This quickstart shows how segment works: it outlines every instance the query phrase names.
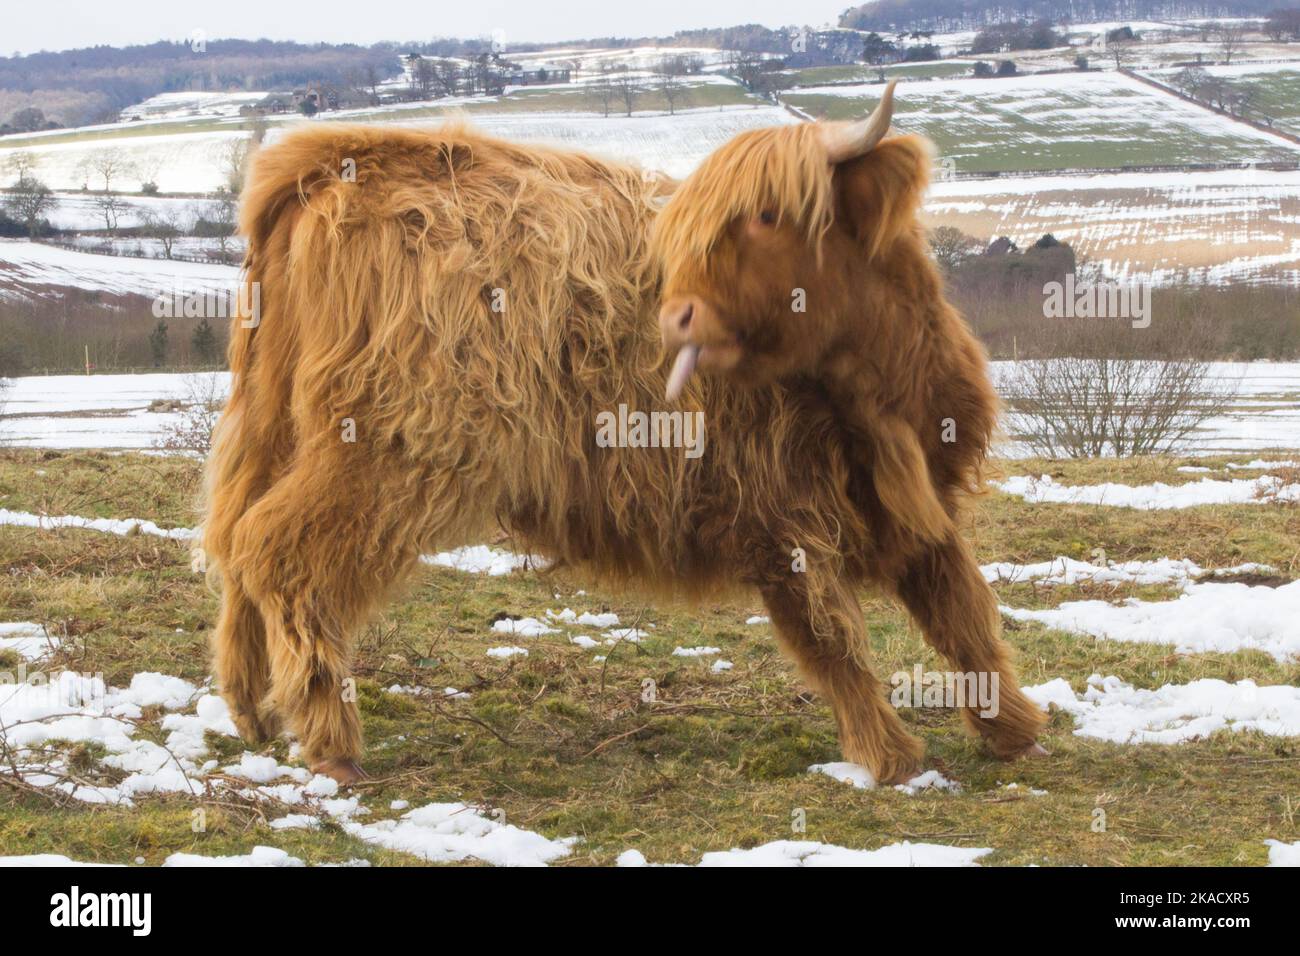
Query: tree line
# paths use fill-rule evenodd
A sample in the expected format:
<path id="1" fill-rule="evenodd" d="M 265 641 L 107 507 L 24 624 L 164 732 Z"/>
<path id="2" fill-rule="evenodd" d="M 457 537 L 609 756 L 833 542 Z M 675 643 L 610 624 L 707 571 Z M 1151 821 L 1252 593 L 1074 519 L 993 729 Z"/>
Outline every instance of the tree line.
<path id="1" fill-rule="evenodd" d="M 265 40 L 206 40 L 198 38 L 124 47 L 101 46 L 72 50 L 0 57 L 0 117 L 6 117 L 13 132 L 21 132 L 13 114 L 31 108 L 41 111 L 45 122 L 68 126 L 115 120 L 118 110 L 163 92 L 290 89 L 312 82 L 343 83 L 346 77 L 371 68 L 383 79 L 398 74 L 401 68 L 396 47 L 388 43 L 371 46 L 310 44 Z"/>
<path id="2" fill-rule="evenodd" d="M 1018 0 L 1012 4 L 1004 0 L 873 0 L 845 10 L 838 23 L 841 27 L 861 30 L 890 31 L 904 29 L 931 29 L 941 32 L 977 30 L 989 25 L 1019 19 L 1082 23 L 1118 20 L 1173 20 L 1197 18 L 1248 17 L 1265 16 L 1278 7 L 1278 0 L 1090 0 Z"/>

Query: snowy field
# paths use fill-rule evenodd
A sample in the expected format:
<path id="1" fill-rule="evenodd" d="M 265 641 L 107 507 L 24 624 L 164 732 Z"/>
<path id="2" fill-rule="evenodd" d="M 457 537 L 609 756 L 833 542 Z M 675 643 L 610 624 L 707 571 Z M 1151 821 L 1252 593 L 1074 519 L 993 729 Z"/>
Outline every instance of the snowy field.
<path id="1" fill-rule="evenodd" d="M 743 130 L 795 122 L 793 115 L 778 106 L 753 106 L 684 110 L 674 115 L 613 116 L 605 117 L 591 113 L 509 114 L 474 113 L 471 123 L 491 134 L 520 141 L 541 143 L 585 151 L 600 156 L 634 162 L 677 178 L 687 175 L 711 152 Z M 402 124 L 426 127 L 430 125 L 427 119 Z"/>
<path id="2" fill-rule="evenodd" d="M 228 162 L 226 158 L 232 145 L 248 137 L 234 124 L 227 128 L 183 133 L 151 133 L 147 127 L 122 133 L 116 128 L 86 128 L 59 137 L 31 138 L 24 143 L 23 151 L 35 157 L 34 175 L 55 191 L 73 191 L 95 186 L 92 175 L 87 174 L 85 164 L 96 154 L 109 149 L 131 167 L 113 182 L 113 190 L 138 192 L 145 181 L 152 179 L 162 192 L 211 193 L 228 182 Z M 8 160 L 15 148 L 0 144 L 0 167 Z"/>
<path id="3" fill-rule="evenodd" d="M 184 399 L 192 394 L 189 376 L 178 374 L 143 374 L 139 375 L 90 375 L 40 376 L 15 379 L 4 395 L 4 418 L 0 419 L 0 443 L 49 448 L 122 448 L 149 449 L 183 418 L 179 412 L 148 412 L 148 405 L 158 399 Z M 223 395 L 227 387 L 229 373 L 195 373 L 195 379 L 217 378 Z"/>
<path id="4" fill-rule="evenodd" d="M 238 267 L 215 264 L 99 255 L 23 240 L 0 239 L 0 299 L 40 295 L 47 296 L 66 288 L 122 294 L 156 295 L 176 291 L 229 290 L 238 283 Z"/>
<path id="5" fill-rule="evenodd" d="M 486 108 L 474 109 L 472 123 L 490 133 L 529 142 L 547 143 L 586 150 L 601 156 L 639 163 L 675 176 L 685 175 L 706 155 L 741 130 L 795 121 L 783 108 L 755 103 L 751 106 L 685 109 L 673 116 L 651 113 L 604 117 L 591 112 L 551 113 L 508 112 L 494 113 Z M 102 130 L 90 129 L 72 139 L 46 143 L 34 137 L 26 147 L 36 158 L 35 174 L 55 190 L 76 191 L 89 182 L 83 163 L 105 147 L 115 150 L 136 169 L 123 175 L 113 188 L 138 192 L 142 180 L 156 171 L 156 183 L 163 192 L 211 192 L 228 182 L 230 146 L 248 135 L 233 125 L 222 129 L 151 134 L 147 127 L 133 130 L 134 135 L 102 136 Z M 424 115 L 411 120 L 411 110 L 447 106 L 442 102 L 409 104 L 358 111 L 354 118 L 344 110 L 327 114 L 314 122 L 348 121 L 357 117 L 370 122 L 432 128 L 444 120 Z M 314 121 L 291 119 L 271 131 L 270 141 L 293 124 Z M 0 168 L 13 149 L 0 146 Z"/>
<path id="6" fill-rule="evenodd" d="M 211 214 L 212 200 L 192 198 L 136 196 L 123 196 L 120 200 L 124 208 L 119 212 L 117 223 L 119 227 L 128 228 L 141 225 L 148 213 L 177 213 L 184 224 L 200 213 Z M 104 216 L 96 207 L 94 197 L 85 193 L 56 193 L 54 208 L 45 216 L 55 228 L 63 230 L 105 230 Z"/>
<path id="7" fill-rule="evenodd" d="M 1243 125 L 1163 93 L 1136 80 L 1114 72 L 1069 72 L 994 79 L 945 79 L 905 84 L 896 94 L 895 125 L 899 130 L 929 136 L 957 172 L 1027 169 L 1049 170 L 1177 163 L 1289 161 L 1300 159 L 1300 146 Z M 861 114 L 873 106 L 881 91 L 877 83 L 858 86 L 831 86 L 793 90 L 785 97 L 796 106 L 837 119 Z"/>
<path id="8" fill-rule="evenodd" d="M 255 105 L 269 95 L 264 91 L 249 92 L 178 92 L 158 94 L 121 111 L 120 117 L 123 122 L 142 120 L 165 120 L 195 117 L 237 117 L 241 108 Z"/>
<path id="9" fill-rule="evenodd" d="M 159 399 L 185 399 L 194 393 L 186 375 L 170 374 L 29 376 L 13 379 L 4 397 L 4 417 L 0 419 L 0 442 L 21 446 L 52 448 L 150 448 L 177 422 L 179 414 L 147 411 L 150 402 Z M 1300 363 L 1215 363 L 1215 373 L 1239 385 L 1236 402 L 1227 414 L 1209 421 L 1190 443 L 1187 452 L 1208 455 L 1300 446 Z M 233 282 L 234 268 L 183 263 L 172 263 L 202 272 L 202 276 L 179 272 L 185 281 Z M 155 294 L 159 287 L 126 275 L 117 276 L 120 289 Z M 1003 455 L 1023 454 L 1013 445 L 999 449 Z M 81 256 L 110 263 L 134 261 L 101 257 Z M 996 362 L 992 364 L 995 377 L 1008 363 Z M 224 390 L 225 373 L 214 373 Z"/>
<path id="10" fill-rule="evenodd" d="M 1024 248 L 1049 232 L 1117 279 L 1142 279 L 1158 286 L 1179 282 L 1222 284 L 1244 281 L 1299 282 L 1300 272 L 1300 172 L 1247 168 L 1207 172 L 1089 174 L 937 181 L 932 183 L 924 215 L 928 225 L 950 225 L 976 237 L 1007 236 Z"/>

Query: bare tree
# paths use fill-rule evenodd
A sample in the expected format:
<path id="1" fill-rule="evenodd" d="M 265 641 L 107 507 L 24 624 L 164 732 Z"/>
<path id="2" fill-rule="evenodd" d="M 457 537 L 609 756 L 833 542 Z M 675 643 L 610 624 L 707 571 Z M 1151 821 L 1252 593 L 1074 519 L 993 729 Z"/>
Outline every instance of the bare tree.
<path id="1" fill-rule="evenodd" d="M 1216 36 L 1219 51 L 1223 56 L 1225 64 L 1231 64 L 1233 55 L 1239 52 L 1244 40 L 1245 30 L 1241 25 L 1228 23 L 1221 26 L 1216 32 Z"/>
<path id="2" fill-rule="evenodd" d="M 98 188 L 95 193 L 93 204 L 104 221 L 105 229 L 110 237 L 115 236 L 121 215 L 129 208 L 125 201 L 113 190 L 124 176 L 137 174 L 138 168 L 122 151 L 112 148 L 104 148 L 91 153 L 77 165 L 88 184 L 93 181 Z"/>
<path id="3" fill-rule="evenodd" d="M 929 232 L 928 238 L 932 256 L 945 272 L 951 271 L 983 248 L 983 244 L 978 240 L 954 227 L 948 226 L 939 226 Z"/>
<path id="4" fill-rule="evenodd" d="M 882 84 L 885 80 L 885 66 L 898 59 L 899 53 L 895 44 L 885 39 L 878 34 L 873 32 L 866 37 L 863 42 L 862 59 L 876 70 L 878 79 Z"/>
<path id="5" fill-rule="evenodd" d="M 432 62 L 425 58 L 421 57 L 414 64 L 412 80 L 421 99 L 431 99 L 433 94 L 435 72 Z"/>
<path id="6" fill-rule="evenodd" d="M 1207 76 L 1199 89 L 1199 98 L 1207 102 L 1222 111 L 1227 111 L 1229 107 L 1229 102 L 1232 96 L 1232 85 L 1228 80 L 1221 77 Z"/>
<path id="7" fill-rule="evenodd" d="M 16 149 L 11 151 L 3 165 L 3 169 L 14 176 L 16 185 L 25 179 L 33 179 L 38 162 L 36 154 L 29 149 Z"/>
<path id="8" fill-rule="evenodd" d="M 656 87 L 666 101 L 670 115 L 674 114 L 676 105 L 687 98 L 689 91 L 683 82 L 683 78 L 690 70 L 683 56 L 665 57 L 659 64 L 656 77 Z"/>
<path id="9" fill-rule="evenodd" d="M 634 103 L 637 92 L 637 85 L 629 70 L 624 66 L 618 68 L 612 77 L 612 83 L 615 93 L 616 99 L 622 102 L 626 116 L 630 117 L 633 111 Z"/>
<path id="10" fill-rule="evenodd" d="M 111 237 L 115 237 L 121 216 L 131 208 L 120 195 L 105 191 L 96 194 L 93 203 L 99 214 L 104 219 L 106 233 Z"/>
<path id="11" fill-rule="evenodd" d="M 756 53 L 743 52 L 732 57 L 728 66 L 730 72 L 750 92 L 773 98 L 792 83 L 791 77 L 782 70 L 782 60 L 764 57 Z"/>
<path id="12" fill-rule="evenodd" d="M 242 191 L 247 171 L 249 161 L 256 146 L 252 136 L 227 140 L 220 154 L 220 160 L 222 171 L 226 178 L 226 188 L 236 196 Z"/>
<path id="13" fill-rule="evenodd" d="M 209 203 L 207 219 L 213 226 L 221 260 L 227 262 L 231 260 L 231 249 L 237 225 L 238 206 L 234 196 L 227 190 L 223 188 L 218 190 L 216 198 Z"/>
<path id="14" fill-rule="evenodd" d="M 122 152 L 111 147 L 94 151 L 77 165 L 87 179 L 95 179 L 97 183 L 102 182 L 102 192 L 107 193 L 113 191 L 115 182 L 136 172 L 136 165 Z"/>
<path id="15" fill-rule="evenodd" d="M 608 117 L 615 97 L 615 90 L 612 75 L 612 70 L 609 64 L 602 64 L 599 69 L 598 78 L 588 86 L 593 96 L 602 108 L 603 116 Z"/>
<path id="16" fill-rule="evenodd" d="M 459 64 L 453 60 L 447 59 L 441 59 L 429 62 L 429 75 L 432 92 L 439 97 L 447 97 L 456 95 L 460 90 L 463 76 L 463 72 Z"/>
<path id="17" fill-rule="evenodd" d="M 1120 70 L 1133 61 L 1136 51 L 1136 40 L 1129 38 L 1116 38 L 1106 40 L 1106 52 L 1113 61 L 1116 69 Z"/>
<path id="18" fill-rule="evenodd" d="M 1236 116 L 1244 116 L 1253 106 L 1257 96 L 1257 91 L 1254 87 L 1237 84 L 1226 84 L 1227 88 L 1225 96 L 1225 106 L 1228 112 Z"/>
<path id="19" fill-rule="evenodd" d="M 6 198 L 6 206 L 14 219 L 26 225 L 30 238 L 36 238 L 42 219 L 57 204 L 54 195 L 44 183 L 27 173 L 20 178 Z"/>
<path id="20" fill-rule="evenodd" d="M 756 91 L 760 77 L 764 70 L 764 59 L 760 54 L 751 52 L 737 52 L 728 59 L 728 70 L 747 90 Z"/>
<path id="21" fill-rule="evenodd" d="M 172 259 L 175 243 L 185 232 L 184 219 L 180 211 L 171 204 L 160 208 L 147 210 L 142 216 L 142 234 L 159 242 L 162 247 L 165 259 Z"/>
<path id="22" fill-rule="evenodd" d="M 1171 78 L 1171 85 L 1185 94 L 1195 99 L 1200 98 L 1205 87 L 1210 78 L 1209 74 L 1204 68 L 1196 66 L 1190 66 L 1182 69 Z"/>
<path id="23" fill-rule="evenodd" d="M 372 105 L 379 105 L 380 101 L 380 97 L 378 93 L 378 89 L 381 79 L 378 69 L 372 64 L 365 66 L 362 72 L 362 82 L 364 87 L 369 93 L 369 98 Z"/>

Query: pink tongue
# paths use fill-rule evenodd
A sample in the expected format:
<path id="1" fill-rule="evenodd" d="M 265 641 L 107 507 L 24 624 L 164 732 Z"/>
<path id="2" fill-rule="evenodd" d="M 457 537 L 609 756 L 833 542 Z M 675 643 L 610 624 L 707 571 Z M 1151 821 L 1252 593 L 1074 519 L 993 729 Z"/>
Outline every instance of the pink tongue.
<path id="1" fill-rule="evenodd" d="M 696 345 L 687 344 L 680 349 L 677 355 L 668 379 L 666 390 L 666 398 L 671 401 L 676 399 L 681 393 L 686 383 L 695 369 L 700 347 Z"/>

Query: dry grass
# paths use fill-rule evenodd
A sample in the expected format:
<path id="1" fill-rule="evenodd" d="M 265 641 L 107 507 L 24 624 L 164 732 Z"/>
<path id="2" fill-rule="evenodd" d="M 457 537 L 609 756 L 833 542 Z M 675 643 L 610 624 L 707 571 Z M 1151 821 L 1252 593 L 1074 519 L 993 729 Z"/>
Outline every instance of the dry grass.
<path id="1" fill-rule="evenodd" d="M 373 779 L 359 790 L 377 819 L 391 815 L 389 801 L 471 800 L 502 810 L 511 823 L 553 836 L 581 836 L 568 864 L 607 863 L 631 846 L 655 861 L 694 862 L 702 852 L 798 837 L 869 849 L 903 839 L 996 848 L 988 864 L 1258 864 L 1266 858 L 1265 838 L 1300 840 L 1292 805 L 1300 771 L 1296 740 L 1241 733 L 1174 747 L 1112 745 L 1071 735 L 1071 718 L 1055 714 L 1045 741 L 1052 758 L 1013 766 L 990 761 L 947 711 L 907 710 L 903 716 L 928 743 L 927 763 L 962 783 L 962 793 L 908 796 L 889 790 L 862 792 L 805 770 L 812 763 L 839 759 L 830 713 L 798 680 L 765 626 L 742 623 L 762 610 L 757 600 L 697 607 L 659 606 L 603 590 L 568 574 L 531 571 L 495 578 L 424 567 L 403 597 L 365 631 L 359 643 L 357 672 Z M 58 663 L 122 684 L 143 669 L 199 680 L 207 674 L 204 643 L 217 604 L 190 569 L 186 548 L 158 538 L 0 528 L 0 620 L 39 620 L 67 639 Z M 214 792 L 203 798 L 145 798 L 134 811 L 54 804 L 38 793 L 0 786 L 0 853 L 60 852 L 79 859 L 158 862 L 171 852 L 236 853 L 266 843 L 311 861 L 414 862 L 359 842 L 336 829 L 271 831 L 265 821 L 283 812 Z M 1254 560 L 1274 564 L 1287 577 L 1300 574 L 1300 509 L 1260 505 L 1164 512 L 1028 504 L 994 493 L 970 525 L 982 561 L 1089 555 L 1100 546 L 1111 559 L 1189 557 L 1208 567 Z M 195 463 L 127 454 L 0 452 L 0 508 L 155 518 L 165 525 L 190 522 Z M 1178 656 L 1169 647 L 1090 641 L 1023 624 L 1008 627 L 1027 684 L 1064 676 L 1079 690 L 1089 673 L 1113 674 L 1145 688 L 1206 677 L 1296 683 L 1300 668 L 1251 653 Z M 489 623 L 503 614 L 539 616 L 563 608 L 612 611 L 652 634 L 641 643 L 587 651 L 568 642 L 581 628 L 525 640 L 491 632 Z M 885 597 L 862 594 L 879 672 L 940 665 L 900 611 Z M 1013 463 L 1013 473 L 1052 473 L 1070 482 L 1185 480 L 1173 458 L 1121 462 Z M 1169 596 L 1160 589 L 1033 588 L 1023 584 L 1000 589 L 1004 602 L 1041 607 L 1080 597 Z M 717 645 L 734 669 L 713 674 L 709 659 L 672 657 L 674 646 Z M 388 693 L 393 683 L 470 691 L 468 700 L 441 700 Z M 528 658 L 488 659 L 486 648 L 509 643 L 527 646 Z M 240 742 L 209 738 L 222 764 L 238 758 Z M 208 831 L 192 833 L 189 813 L 198 802 L 208 809 Z M 1107 833 L 1092 832 L 1092 811 L 1107 809 Z M 656 703 L 641 700 L 646 678 L 657 683 Z M 807 815 L 807 833 L 791 832 L 797 810 Z M 288 761 L 286 741 L 265 750 Z"/>

